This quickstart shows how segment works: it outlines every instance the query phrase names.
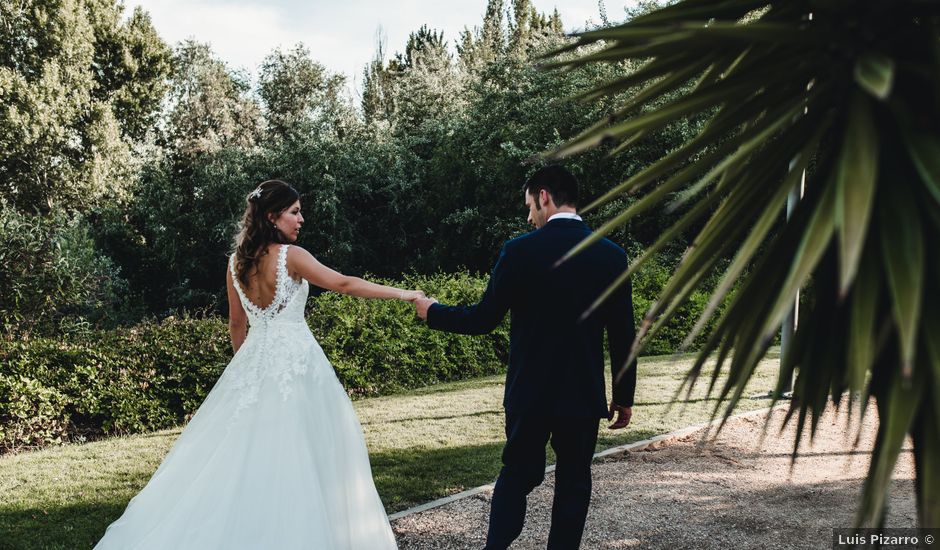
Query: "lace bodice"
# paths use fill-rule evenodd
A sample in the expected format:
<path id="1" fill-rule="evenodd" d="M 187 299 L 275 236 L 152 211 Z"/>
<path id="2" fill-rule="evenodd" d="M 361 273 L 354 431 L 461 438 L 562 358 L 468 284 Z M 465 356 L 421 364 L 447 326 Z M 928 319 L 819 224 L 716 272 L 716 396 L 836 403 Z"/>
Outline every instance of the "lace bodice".
<path id="1" fill-rule="evenodd" d="M 233 283 L 242 305 L 247 314 L 250 326 L 256 326 L 263 323 L 279 320 L 294 322 L 303 322 L 304 307 L 308 291 L 308 284 L 306 280 L 296 281 L 290 278 L 285 261 L 290 244 L 283 244 L 279 246 L 276 267 L 276 288 L 274 297 L 271 303 L 263 309 L 249 300 L 239 282 L 235 267 L 234 254 L 230 258 L 229 264 L 232 275 Z"/>
<path id="2" fill-rule="evenodd" d="M 286 260 L 289 245 L 284 244 L 279 247 L 276 265 L 276 285 L 274 298 L 267 307 L 262 308 L 248 299 L 238 280 L 233 255 L 229 261 L 234 286 L 248 318 L 250 328 L 246 338 L 220 382 L 233 390 L 238 402 L 232 415 L 230 427 L 242 411 L 258 401 L 258 393 L 267 378 L 274 380 L 284 401 L 293 393 L 295 377 L 306 375 L 310 364 L 330 365 L 306 324 L 304 317 L 304 308 L 310 285 L 306 280 L 295 281 L 289 277 Z"/>

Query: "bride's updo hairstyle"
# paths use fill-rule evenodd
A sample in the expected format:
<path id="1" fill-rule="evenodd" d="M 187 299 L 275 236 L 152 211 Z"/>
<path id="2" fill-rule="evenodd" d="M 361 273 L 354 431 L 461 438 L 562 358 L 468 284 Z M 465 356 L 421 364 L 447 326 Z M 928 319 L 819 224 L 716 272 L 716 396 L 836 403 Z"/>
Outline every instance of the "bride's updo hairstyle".
<path id="1" fill-rule="evenodd" d="M 262 183 L 247 196 L 247 206 L 235 242 L 235 266 L 238 279 L 244 286 L 248 286 L 248 276 L 256 270 L 261 257 L 267 254 L 268 245 L 272 243 L 286 243 L 286 239 L 268 218 L 268 213 L 273 213 L 275 218 L 300 199 L 300 195 L 291 185 L 279 180 L 269 180 Z"/>

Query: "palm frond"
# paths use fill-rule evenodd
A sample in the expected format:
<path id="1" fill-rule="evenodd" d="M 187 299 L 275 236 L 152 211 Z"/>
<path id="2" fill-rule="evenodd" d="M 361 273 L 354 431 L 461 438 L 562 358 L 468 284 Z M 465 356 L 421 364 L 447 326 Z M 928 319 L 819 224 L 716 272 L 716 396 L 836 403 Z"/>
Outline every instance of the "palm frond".
<path id="1" fill-rule="evenodd" d="M 779 387 L 796 372 L 795 402 L 787 416 L 813 434 L 826 403 L 861 394 L 863 414 L 869 395 L 877 401 L 880 424 L 874 454 L 859 513 L 860 525 L 878 525 L 883 519 L 884 493 L 905 435 L 914 437 L 921 525 L 940 524 L 940 435 L 940 313 L 940 262 L 926 244 L 940 241 L 940 4 L 923 0 L 884 2 L 819 2 L 810 4 L 780 0 L 684 0 L 616 26 L 581 33 L 552 59 L 552 66 L 566 69 L 590 63 L 635 63 L 637 71 L 579 94 L 581 101 L 621 99 L 610 115 L 545 156 L 556 159 L 608 144 L 617 155 L 675 122 L 689 119 L 706 120 L 696 137 L 593 199 L 585 212 L 632 194 L 636 197 L 566 258 L 637 217 L 660 208 L 684 211 L 591 307 L 595 308 L 665 246 L 707 218 L 660 295 L 642 321 L 631 355 L 635 356 L 721 264 L 727 266 L 704 311 L 684 344 L 689 345 L 714 321 L 683 388 L 690 392 L 709 357 L 718 354 L 708 390 L 727 402 L 726 419 L 801 290 L 810 290 L 791 349 L 782 357 Z M 806 170 L 809 174 L 806 192 L 791 218 L 783 223 L 783 204 Z M 727 382 L 717 389 L 720 372 L 728 372 Z"/>

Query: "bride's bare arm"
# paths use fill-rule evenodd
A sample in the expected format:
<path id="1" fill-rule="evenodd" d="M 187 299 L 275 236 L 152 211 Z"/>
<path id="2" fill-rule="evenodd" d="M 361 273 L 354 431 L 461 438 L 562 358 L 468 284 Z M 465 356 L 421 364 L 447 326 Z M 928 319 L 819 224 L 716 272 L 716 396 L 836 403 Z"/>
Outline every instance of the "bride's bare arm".
<path id="1" fill-rule="evenodd" d="M 299 246 L 291 246 L 288 251 L 287 260 L 288 271 L 296 274 L 317 286 L 340 293 L 364 298 L 399 299 L 411 301 L 424 296 L 424 292 L 407 290 L 373 283 L 357 277 L 344 275 L 322 264 L 307 251 Z"/>
<path id="2" fill-rule="evenodd" d="M 226 269 L 226 281 L 229 310 L 229 330 L 232 347 L 234 352 L 238 351 L 245 339 L 247 334 L 247 315 L 243 307 L 233 284 L 231 269 Z"/>

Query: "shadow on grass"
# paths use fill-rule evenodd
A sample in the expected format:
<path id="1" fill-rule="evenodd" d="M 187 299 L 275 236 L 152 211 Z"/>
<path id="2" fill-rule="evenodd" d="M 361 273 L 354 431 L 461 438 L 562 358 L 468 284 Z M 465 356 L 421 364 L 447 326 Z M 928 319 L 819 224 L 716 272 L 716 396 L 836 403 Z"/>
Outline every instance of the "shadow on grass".
<path id="1" fill-rule="evenodd" d="M 387 511 L 390 513 L 495 481 L 501 465 L 502 442 L 444 448 L 415 448 L 374 453 L 370 457 L 375 483 Z M 92 490 L 100 499 L 51 504 L 47 507 L 16 509 L 6 506 L 0 507 L 0 550 L 91 549 L 103 534 L 107 526 L 122 514 L 129 499 L 147 483 L 150 473 L 142 473 L 131 476 L 118 472 L 110 486 Z M 632 430 L 625 432 L 599 436 L 598 450 L 657 435 L 653 430 Z M 555 462 L 550 446 L 547 453 L 547 465 Z"/>
<path id="2" fill-rule="evenodd" d="M 121 515 L 126 506 L 126 502 L 75 502 L 64 505 L 53 505 L 43 508 L 18 509 L 0 508 L 0 550 L 57 550 L 92 549 L 103 534 L 107 526 Z"/>
<path id="3" fill-rule="evenodd" d="M 494 482 L 500 470 L 503 442 L 489 444 L 438 449 L 424 448 L 388 451 L 372 454 L 370 458 L 376 485 L 387 511 L 391 513 L 475 487 Z M 616 433 L 602 433 L 598 439 L 597 451 L 645 439 L 659 434 L 656 430 L 630 430 Z M 553 464 L 556 458 L 548 445 L 546 465 Z"/>
<path id="4" fill-rule="evenodd" d="M 417 448 L 396 450 L 374 453 L 370 457 L 375 483 L 387 511 L 391 513 L 474 487 L 494 482 L 501 466 L 502 443 L 489 444 L 438 449 L 432 448 Z"/>

